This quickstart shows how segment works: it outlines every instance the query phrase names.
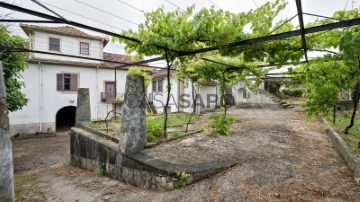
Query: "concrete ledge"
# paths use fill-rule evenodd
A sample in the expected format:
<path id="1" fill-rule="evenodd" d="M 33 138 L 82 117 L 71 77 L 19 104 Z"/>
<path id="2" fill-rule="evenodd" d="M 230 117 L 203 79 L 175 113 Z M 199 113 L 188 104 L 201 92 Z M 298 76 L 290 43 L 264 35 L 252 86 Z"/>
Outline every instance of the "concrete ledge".
<path id="1" fill-rule="evenodd" d="M 170 163 L 149 156 L 142 152 L 138 152 L 134 154 L 125 154 L 121 153 L 118 144 L 102 136 L 90 132 L 78 127 L 74 127 L 71 131 L 71 139 L 70 143 L 71 155 L 71 163 L 76 166 L 94 171 L 101 170 L 104 175 L 123 181 L 136 186 L 157 190 L 171 190 L 181 186 L 190 184 L 213 175 L 237 164 L 238 160 L 236 157 L 224 159 L 219 161 L 209 163 L 188 165 Z M 189 173 L 189 177 L 185 179 L 181 179 L 176 175 L 181 172 Z"/>
<path id="2" fill-rule="evenodd" d="M 322 117 L 321 116 L 321 121 L 323 122 L 326 127 L 327 132 L 331 138 L 336 148 L 346 162 L 353 173 L 353 177 L 355 181 L 359 184 L 360 182 L 360 160 L 355 156 L 347 145 L 346 143 L 336 131 L 334 131 L 330 124 Z"/>
<path id="3" fill-rule="evenodd" d="M 196 131 L 191 131 L 185 134 L 175 137 L 169 138 L 164 140 L 151 143 L 147 143 L 144 147 L 144 149 L 152 148 L 159 145 L 163 143 L 166 143 L 181 139 L 193 135 L 197 133 L 202 132 L 201 130 L 194 130 Z M 81 123 L 82 124 L 78 124 L 77 127 L 94 134 L 112 141 L 115 143 L 119 143 L 119 139 L 113 136 L 102 133 L 91 128 L 86 126 L 85 124 Z"/>

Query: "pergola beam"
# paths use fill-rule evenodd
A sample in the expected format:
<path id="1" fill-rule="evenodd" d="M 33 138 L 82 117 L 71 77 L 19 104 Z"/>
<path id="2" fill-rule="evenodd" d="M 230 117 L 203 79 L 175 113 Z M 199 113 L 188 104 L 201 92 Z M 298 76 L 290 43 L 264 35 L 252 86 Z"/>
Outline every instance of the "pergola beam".
<path id="1" fill-rule="evenodd" d="M 112 36 L 113 36 L 127 40 L 138 43 L 141 43 L 141 41 L 137 39 L 118 34 L 105 30 L 90 26 L 80 23 L 64 19 L 50 15 L 40 12 L 24 8 L 11 4 L 3 2 L 0 2 L 0 7 L 28 14 L 42 18 L 58 22 L 58 23 L 62 23 L 67 24 L 81 28 L 82 28 L 100 33 L 105 34 Z"/>
<path id="2" fill-rule="evenodd" d="M 296 2 L 297 9 L 298 13 L 298 16 L 300 28 L 301 34 L 302 46 L 304 53 L 305 59 L 308 63 L 307 48 L 306 39 L 305 34 L 303 16 L 301 0 L 295 0 Z"/>
<path id="3" fill-rule="evenodd" d="M 59 22 L 47 20 L 34 20 L 18 19 L 0 19 L 0 22 L 18 23 L 59 23 Z"/>

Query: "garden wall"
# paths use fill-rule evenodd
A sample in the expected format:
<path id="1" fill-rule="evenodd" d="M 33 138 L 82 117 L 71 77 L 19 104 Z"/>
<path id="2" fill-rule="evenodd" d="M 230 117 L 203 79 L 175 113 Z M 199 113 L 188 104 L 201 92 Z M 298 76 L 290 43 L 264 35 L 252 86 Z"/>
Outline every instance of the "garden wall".
<path id="1" fill-rule="evenodd" d="M 331 138 L 333 142 L 335 147 L 341 155 L 353 173 L 353 177 L 355 181 L 359 184 L 360 182 L 360 160 L 353 154 L 351 150 L 346 144 L 346 143 L 337 132 L 336 133 L 323 117 L 322 119 L 321 117 L 322 122 L 325 124 L 327 133 L 328 133 Z"/>
<path id="2" fill-rule="evenodd" d="M 187 185 L 195 182 L 215 174 L 232 166 L 237 163 L 237 159 L 226 159 L 220 162 L 215 162 L 203 164 L 187 165 L 181 165 L 169 163 L 152 157 L 140 152 L 133 154 L 124 154 L 120 152 L 118 144 L 102 136 L 90 132 L 78 127 L 74 127 L 71 131 L 71 140 L 70 144 L 71 152 L 71 164 L 89 170 L 98 172 L 106 176 L 120 180 L 133 185 L 145 188 L 157 190 L 171 190 L 181 186 Z M 190 175 L 185 179 L 176 175 L 183 172 Z"/>

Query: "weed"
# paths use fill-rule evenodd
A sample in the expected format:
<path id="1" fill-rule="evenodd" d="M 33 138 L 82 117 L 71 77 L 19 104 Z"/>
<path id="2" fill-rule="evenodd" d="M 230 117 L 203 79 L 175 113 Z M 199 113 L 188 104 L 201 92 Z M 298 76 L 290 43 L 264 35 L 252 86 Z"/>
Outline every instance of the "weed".
<path id="1" fill-rule="evenodd" d="M 100 176 L 105 176 L 105 172 L 103 168 L 99 167 L 97 168 L 96 168 L 95 172 Z"/>
<path id="2" fill-rule="evenodd" d="M 177 137 L 186 134 L 182 131 L 174 131 L 169 134 L 173 137 Z"/>
<path id="3" fill-rule="evenodd" d="M 23 197 L 24 191 L 23 187 L 22 186 L 26 183 L 31 181 L 35 179 L 36 176 L 28 173 L 24 173 L 22 174 L 14 175 L 14 181 L 15 193 L 16 201 L 21 201 Z"/>
<path id="4" fill-rule="evenodd" d="M 187 180 L 190 176 L 191 175 L 185 172 L 178 172 L 177 171 L 176 176 L 178 180 L 178 186 L 176 187 L 182 187 L 186 185 L 187 181 Z"/>
<path id="5" fill-rule="evenodd" d="M 88 123 L 88 126 L 92 128 L 96 128 L 98 125 L 98 123 L 93 121 L 92 121 Z"/>
<path id="6" fill-rule="evenodd" d="M 221 109 L 221 113 L 219 114 L 214 114 L 209 117 L 209 119 L 211 122 L 210 126 L 212 129 L 212 130 L 209 135 L 209 136 L 214 137 L 219 134 L 220 135 L 229 136 L 230 134 L 230 128 L 231 124 L 235 121 L 235 117 L 233 116 L 226 116 L 224 112 L 224 109 Z"/>

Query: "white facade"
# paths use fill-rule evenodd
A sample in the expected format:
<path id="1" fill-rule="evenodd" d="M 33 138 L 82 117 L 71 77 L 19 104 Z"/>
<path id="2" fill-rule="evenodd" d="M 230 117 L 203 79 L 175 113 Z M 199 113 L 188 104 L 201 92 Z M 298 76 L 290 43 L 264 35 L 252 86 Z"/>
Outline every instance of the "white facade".
<path id="1" fill-rule="evenodd" d="M 164 108 L 166 104 L 167 99 L 167 95 L 168 93 L 166 89 L 168 84 L 167 80 L 164 76 L 159 78 L 154 78 L 153 81 L 159 82 L 159 81 L 163 83 L 163 90 L 161 91 L 153 91 L 153 83 L 152 81 L 148 88 L 146 92 L 150 92 L 148 96 L 148 97 L 151 103 L 152 102 L 155 107 L 157 113 L 162 113 L 164 112 Z M 179 105 L 179 81 L 172 77 L 170 79 L 171 87 L 171 91 L 169 103 L 169 108 L 168 112 L 180 112 Z"/>
<path id="2" fill-rule="evenodd" d="M 99 40 L 90 39 L 73 36 L 64 35 L 51 33 L 46 33 L 38 31 L 33 31 L 35 32 L 30 33 L 31 45 L 32 49 L 42 51 L 55 53 L 59 53 L 69 55 L 94 58 L 99 59 L 103 59 L 103 42 Z M 40 54 L 41 53 L 32 53 L 31 56 L 33 58 L 39 58 L 55 60 L 61 60 L 77 62 L 84 62 L 88 63 L 101 64 L 97 61 L 75 58 L 61 56 Z M 49 40 L 51 37 L 60 39 L 60 51 L 55 51 L 49 50 Z M 89 43 L 89 54 L 80 54 L 80 42 Z"/>
<path id="3" fill-rule="evenodd" d="M 171 90 L 169 104 L 169 108 L 168 112 L 183 112 L 192 113 L 194 109 L 193 98 L 193 92 L 196 99 L 196 113 L 215 110 L 216 106 L 220 104 L 218 85 L 199 85 L 195 82 L 193 90 L 191 84 L 189 81 L 175 79 L 172 75 L 170 78 L 171 86 Z M 163 91 L 159 92 L 153 89 L 153 82 L 152 82 L 147 91 L 149 95 L 148 97 L 155 107 L 157 113 L 163 113 L 167 98 L 167 93 L 166 88 L 167 84 L 167 80 L 166 76 L 152 78 L 152 81 L 156 81 L 156 83 L 161 80 L 163 83 Z M 216 104 L 216 94 L 218 98 Z"/>
<path id="4" fill-rule="evenodd" d="M 43 64 L 30 64 L 23 74 L 25 86 L 23 90 L 30 102 L 21 110 L 9 114 L 11 129 L 13 134 L 22 133 L 51 132 L 56 132 L 56 115 L 59 110 L 67 106 L 76 106 L 77 96 L 76 92 L 57 91 L 56 86 L 56 77 L 57 73 L 74 73 L 79 75 L 79 88 L 89 88 L 90 93 L 91 115 L 92 120 L 100 120 L 104 119 L 109 111 L 113 110 L 113 103 L 104 103 L 101 99 L 101 93 L 105 91 L 105 82 L 109 81 L 113 82 L 115 79 L 114 74 L 114 70 L 91 68 L 75 67 L 60 65 L 53 65 Z M 125 84 L 127 72 L 117 70 L 117 93 L 125 93 Z"/>
<path id="5" fill-rule="evenodd" d="M 105 82 L 115 82 L 115 72 L 113 68 L 103 63 L 88 60 L 58 56 L 33 53 L 29 59 L 29 65 L 22 75 L 25 86 L 22 90 L 29 100 L 28 105 L 17 111 L 9 114 L 12 135 L 18 134 L 45 133 L 52 133 L 56 131 L 56 117 L 59 111 L 65 107 L 72 106 L 76 107 L 77 103 L 77 90 L 59 90 L 57 74 L 77 74 L 76 84 L 76 88 L 89 88 L 90 95 L 91 115 L 91 120 L 103 120 L 109 112 L 113 110 L 114 106 L 113 102 L 105 102 L 101 93 L 105 92 Z M 35 30 L 28 32 L 31 42 L 31 49 L 49 52 L 54 52 L 49 50 L 49 37 L 56 37 L 60 38 L 60 53 L 64 54 L 102 59 L 103 57 L 103 39 L 89 39 L 88 37 L 65 35 L 60 33 L 57 35 L 53 32 Z M 116 90 L 117 94 L 125 93 L 125 86 L 127 70 L 117 70 L 116 75 Z M 89 55 L 80 54 L 79 49 L 80 42 L 86 42 L 90 44 Z"/>

